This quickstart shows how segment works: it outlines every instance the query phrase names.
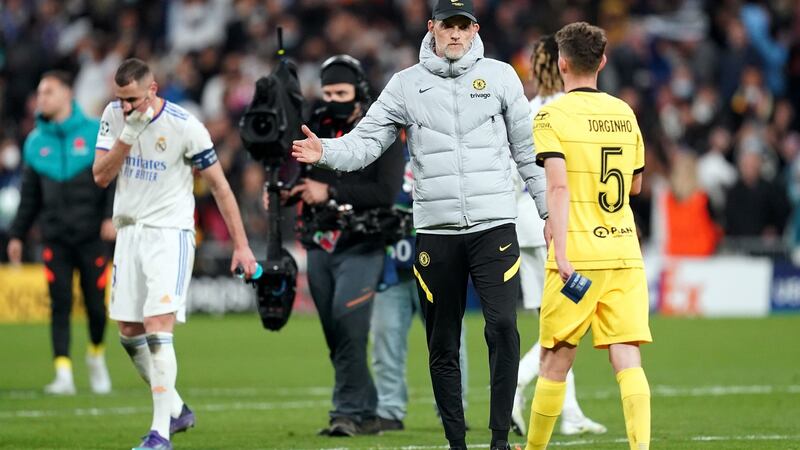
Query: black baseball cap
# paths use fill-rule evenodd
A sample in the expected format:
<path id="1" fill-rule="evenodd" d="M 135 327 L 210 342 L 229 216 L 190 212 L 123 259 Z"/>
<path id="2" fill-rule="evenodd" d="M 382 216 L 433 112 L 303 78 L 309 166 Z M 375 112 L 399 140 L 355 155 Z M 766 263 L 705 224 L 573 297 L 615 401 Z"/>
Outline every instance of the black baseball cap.
<path id="1" fill-rule="evenodd" d="M 438 0 L 433 10 L 433 19 L 442 20 L 458 15 L 464 16 L 477 23 L 476 17 L 474 16 L 473 1 L 471 0 Z"/>

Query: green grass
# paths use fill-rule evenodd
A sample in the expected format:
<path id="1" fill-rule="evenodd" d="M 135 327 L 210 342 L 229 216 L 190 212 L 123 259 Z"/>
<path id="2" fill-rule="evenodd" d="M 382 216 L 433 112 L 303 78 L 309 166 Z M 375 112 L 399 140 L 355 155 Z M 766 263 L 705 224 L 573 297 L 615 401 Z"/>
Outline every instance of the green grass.
<path id="1" fill-rule="evenodd" d="M 408 374 L 411 397 L 405 432 L 347 439 L 322 438 L 314 435 L 327 421 L 332 373 L 319 324 L 314 316 L 295 316 L 280 334 L 263 331 L 256 316 L 230 316 L 223 318 L 199 316 L 178 329 L 176 340 L 179 362 L 179 389 L 198 415 L 198 427 L 173 439 L 177 449 L 368 448 L 433 448 L 447 444 L 434 413 L 422 328 L 417 321 L 412 328 Z M 800 449 L 800 316 L 785 316 L 754 320 L 652 319 L 655 344 L 643 348 L 645 366 L 652 390 L 652 449 Z M 108 359 L 115 390 L 110 396 L 90 395 L 83 357 L 86 338 L 85 323 L 75 322 L 73 330 L 76 380 L 80 394 L 69 398 L 46 397 L 39 393 L 52 376 L 47 325 L 0 325 L 0 449 L 124 449 L 133 446 L 150 425 L 150 400 L 148 392 L 117 343 L 115 330 L 108 329 Z M 550 448 L 627 449 L 618 390 L 605 353 L 585 345 L 579 350 L 576 373 L 579 399 L 586 414 L 610 428 L 605 436 L 564 437 L 556 435 Z M 470 381 L 467 442 L 476 448 L 488 447 L 488 366 L 480 316 L 472 315 L 468 317 Z M 522 314 L 519 321 L 524 350 L 533 342 L 537 318 Z M 511 440 L 523 444 L 522 437 Z"/>

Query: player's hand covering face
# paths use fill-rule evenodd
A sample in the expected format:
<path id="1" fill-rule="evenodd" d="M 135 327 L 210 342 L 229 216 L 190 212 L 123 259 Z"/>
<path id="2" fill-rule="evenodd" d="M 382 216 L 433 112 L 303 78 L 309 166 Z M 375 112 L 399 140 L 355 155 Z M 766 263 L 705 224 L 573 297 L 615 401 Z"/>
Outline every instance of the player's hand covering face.
<path id="1" fill-rule="evenodd" d="M 126 115 L 125 121 L 125 125 L 120 135 L 119 140 L 126 144 L 132 145 L 152 120 L 154 116 L 154 111 L 152 107 L 148 107 L 144 112 L 138 110 L 133 110 L 130 114 Z"/>
<path id="2" fill-rule="evenodd" d="M 149 108 L 154 107 L 154 101 L 156 97 L 157 84 L 151 80 L 148 81 L 142 80 L 142 82 L 134 81 L 124 86 L 116 86 L 115 95 L 120 102 L 123 112 L 126 117 L 136 110 L 143 113 Z"/>

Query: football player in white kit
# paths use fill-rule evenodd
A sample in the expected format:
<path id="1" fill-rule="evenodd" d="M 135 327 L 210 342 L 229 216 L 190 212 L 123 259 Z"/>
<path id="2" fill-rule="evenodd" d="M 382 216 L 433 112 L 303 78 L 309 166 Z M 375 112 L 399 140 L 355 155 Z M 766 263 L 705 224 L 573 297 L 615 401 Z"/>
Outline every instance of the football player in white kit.
<path id="1" fill-rule="evenodd" d="M 208 131 L 200 121 L 184 109 L 157 96 L 158 87 L 147 64 L 137 59 L 127 59 L 116 70 L 114 92 L 117 100 L 109 104 L 102 115 L 93 170 L 96 183 L 104 188 L 116 177 L 113 222 L 118 231 L 114 259 L 110 317 L 118 321 L 121 341 L 143 379 L 151 386 L 154 409 L 151 430 L 136 449 L 171 449 L 170 436 L 194 425 L 194 415 L 175 390 L 177 367 L 172 334 L 175 321 L 184 322 L 186 293 L 191 276 L 194 256 L 194 226 L 193 167 L 208 184 L 228 228 L 234 247 L 230 271 L 241 265 L 248 278 L 256 271 L 256 262 L 247 240 L 236 200 L 218 162 Z"/>
<path id="2" fill-rule="evenodd" d="M 525 190 L 525 186 L 520 178 L 516 176 L 518 213 L 517 224 L 517 232 L 521 256 L 520 277 L 524 309 L 536 310 L 540 309 L 544 283 L 544 267 L 547 256 L 547 248 L 544 237 L 545 222 L 539 218 L 535 204 L 530 196 Z M 551 34 L 543 37 L 535 44 L 531 60 L 533 75 L 538 94 L 531 100 L 531 123 L 541 107 L 563 94 L 563 84 L 557 67 L 558 51 L 555 39 Z M 529 351 L 522 357 L 519 365 L 518 380 L 512 411 L 512 430 L 520 436 L 526 436 L 527 415 L 523 413 L 526 403 L 524 390 L 539 373 L 540 347 L 538 340 Z M 586 433 L 601 434 L 607 431 L 606 427 L 587 418 L 577 403 L 573 373 L 570 369 L 566 381 L 567 385 L 560 430 L 562 434 L 571 435 Z"/>

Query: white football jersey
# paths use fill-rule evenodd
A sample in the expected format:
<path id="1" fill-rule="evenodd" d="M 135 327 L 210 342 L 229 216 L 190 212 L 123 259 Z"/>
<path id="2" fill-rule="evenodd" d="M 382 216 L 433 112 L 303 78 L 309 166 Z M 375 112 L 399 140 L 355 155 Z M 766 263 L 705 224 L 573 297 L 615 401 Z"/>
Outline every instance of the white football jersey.
<path id="1" fill-rule="evenodd" d="M 515 184 L 517 188 L 517 205 L 518 217 L 516 223 L 516 229 L 520 247 L 536 247 L 545 245 L 543 234 L 544 221 L 540 219 L 536 205 L 528 192 L 524 183 L 518 175 L 515 179 Z M 559 97 L 564 94 L 560 92 L 547 97 L 536 96 L 530 101 L 531 115 L 531 133 L 533 129 L 533 119 L 538 113 L 542 106 Z"/>
<path id="2" fill-rule="evenodd" d="M 194 229 L 194 206 L 192 166 L 202 170 L 214 164 L 217 159 L 208 131 L 199 120 L 183 108 L 165 100 L 163 105 L 133 145 L 117 177 L 113 213 L 114 219 L 130 221 L 152 227 Z M 108 104 L 103 113 L 96 146 L 98 150 L 109 151 L 125 126 L 123 111 L 119 101 Z"/>

